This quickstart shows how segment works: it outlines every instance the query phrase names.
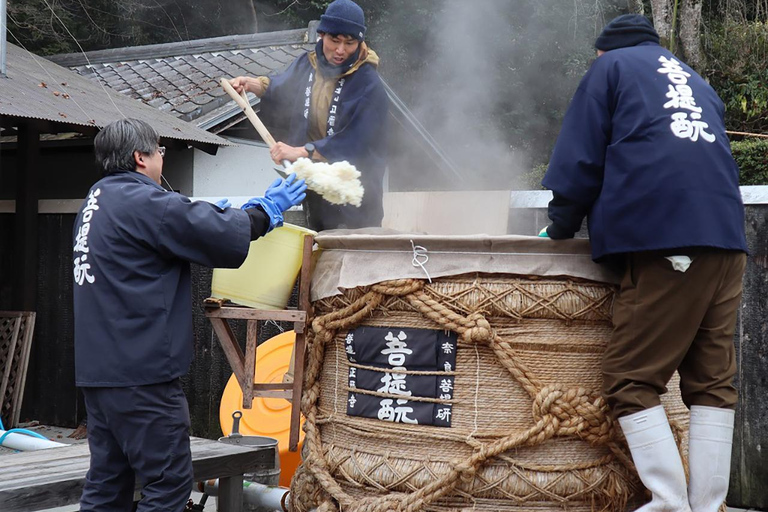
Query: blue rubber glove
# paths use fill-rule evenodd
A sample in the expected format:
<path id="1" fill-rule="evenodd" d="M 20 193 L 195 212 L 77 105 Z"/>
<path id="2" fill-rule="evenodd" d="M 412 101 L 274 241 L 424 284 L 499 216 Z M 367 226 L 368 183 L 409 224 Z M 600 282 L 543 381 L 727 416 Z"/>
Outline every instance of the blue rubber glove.
<path id="1" fill-rule="evenodd" d="M 547 227 L 545 227 L 539 232 L 538 237 L 550 238 L 547 231 Z"/>
<path id="2" fill-rule="evenodd" d="M 223 210 L 224 209 L 231 207 L 231 202 L 227 199 L 229 198 L 224 198 L 215 202 L 214 204 L 218 207 Z"/>
<path id="3" fill-rule="evenodd" d="M 285 179 L 279 178 L 275 180 L 265 192 L 264 197 L 273 201 L 282 213 L 291 207 L 299 204 L 305 199 L 307 187 L 304 180 L 296 180 L 296 174 L 292 173 Z"/>
<path id="4" fill-rule="evenodd" d="M 264 197 L 256 197 L 252 198 L 241 207 L 243 210 L 256 207 L 260 207 L 269 216 L 270 226 L 267 232 L 283 225 L 283 212 L 293 206 L 301 203 L 306 198 L 306 185 L 303 179 L 296 182 L 296 175 L 293 173 L 285 179 L 279 178 L 274 181 L 267 190 Z"/>

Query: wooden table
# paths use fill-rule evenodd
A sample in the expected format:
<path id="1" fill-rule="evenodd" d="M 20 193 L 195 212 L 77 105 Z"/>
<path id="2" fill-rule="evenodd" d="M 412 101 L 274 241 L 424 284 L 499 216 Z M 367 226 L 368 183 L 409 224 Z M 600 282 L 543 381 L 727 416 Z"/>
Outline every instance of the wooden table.
<path id="1" fill-rule="evenodd" d="M 5 455 L 0 458 L 0 511 L 5 512 L 30 512 L 79 503 L 90 461 L 90 454 L 87 443 L 65 447 Z M 191 448 L 195 482 L 219 478 L 218 504 L 220 512 L 241 512 L 243 500 L 243 473 L 274 468 L 275 460 L 274 449 L 260 449 L 223 443 L 206 439 L 191 437 Z"/>

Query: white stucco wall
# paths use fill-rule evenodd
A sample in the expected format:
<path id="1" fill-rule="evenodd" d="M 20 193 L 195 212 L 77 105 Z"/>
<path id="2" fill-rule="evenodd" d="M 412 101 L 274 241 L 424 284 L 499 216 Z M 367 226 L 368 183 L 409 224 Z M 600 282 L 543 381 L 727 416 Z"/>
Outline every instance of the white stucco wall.
<path id="1" fill-rule="evenodd" d="M 239 139 L 228 139 L 239 145 L 232 147 L 221 147 L 214 157 L 195 149 L 192 195 L 196 197 L 229 197 L 246 196 L 251 197 L 261 195 L 274 180 L 280 176 L 272 169 L 277 166 L 271 161 L 267 144 Z"/>

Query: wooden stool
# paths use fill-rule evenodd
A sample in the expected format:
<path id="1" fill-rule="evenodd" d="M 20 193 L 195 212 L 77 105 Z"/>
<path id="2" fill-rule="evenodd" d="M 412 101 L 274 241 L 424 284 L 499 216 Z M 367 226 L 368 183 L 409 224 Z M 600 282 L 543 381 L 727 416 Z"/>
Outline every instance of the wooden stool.
<path id="1" fill-rule="evenodd" d="M 224 352 L 243 393 L 243 409 L 251 409 L 254 397 L 283 398 L 292 402 L 289 444 L 289 451 L 298 451 L 300 420 L 300 407 L 304 367 L 306 322 L 310 306 L 309 292 L 311 277 L 311 262 L 314 239 L 312 235 L 305 235 L 299 281 L 299 300 L 298 309 L 272 310 L 261 310 L 243 306 L 227 305 L 225 300 L 210 298 L 205 300 L 205 314 L 210 320 Z M 259 320 L 267 320 L 293 322 L 296 339 L 293 358 L 294 378 L 292 383 L 262 383 L 254 382 L 258 327 Z M 247 324 L 245 353 L 244 355 L 228 322 L 229 319 L 246 320 Z"/>

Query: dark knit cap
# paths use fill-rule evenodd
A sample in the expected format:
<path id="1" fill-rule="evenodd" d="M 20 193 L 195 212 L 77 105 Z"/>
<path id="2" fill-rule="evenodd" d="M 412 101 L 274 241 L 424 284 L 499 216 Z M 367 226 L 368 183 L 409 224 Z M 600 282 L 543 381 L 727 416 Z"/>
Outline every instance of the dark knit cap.
<path id="1" fill-rule="evenodd" d="M 645 16 L 638 14 L 625 14 L 614 19 L 604 27 L 602 32 L 595 42 L 595 47 L 599 50 L 607 51 L 620 48 L 634 46 L 643 42 L 648 42 L 659 43 L 659 36 L 650 21 Z"/>
<path id="2" fill-rule="evenodd" d="M 351 0 L 335 0 L 329 4 L 325 12 L 321 17 L 317 31 L 330 34 L 343 35 L 348 35 L 357 39 L 363 42 L 366 29 L 363 9 Z"/>

